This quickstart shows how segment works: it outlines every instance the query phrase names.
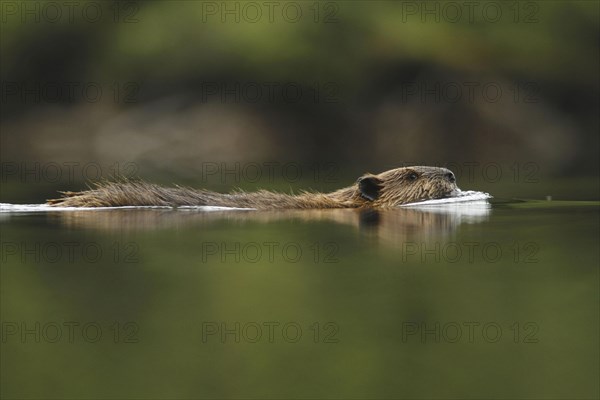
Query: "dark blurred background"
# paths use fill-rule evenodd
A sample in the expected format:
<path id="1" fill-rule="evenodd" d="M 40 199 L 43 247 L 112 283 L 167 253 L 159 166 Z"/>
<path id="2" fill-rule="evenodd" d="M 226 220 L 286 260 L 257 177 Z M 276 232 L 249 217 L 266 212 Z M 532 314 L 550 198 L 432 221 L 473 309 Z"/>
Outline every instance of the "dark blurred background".
<path id="1" fill-rule="evenodd" d="M 486 190 L 499 197 L 598 199 L 599 3 L 595 1 L 493 2 L 350 1 L 346 2 L 203 2 L 197 1 L 85 2 L 2 1 L 1 47 L 2 113 L 1 117 L 2 202 L 39 202 L 61 189 L 81 188 L 85 181 L 117 172 L 163 183 L 175 182 L 226 190 L 234 186 L 282 189 L 310 187 L 324 191 L 348 184 L 365 171 L 375 172 L 408 164 L 448 165 L 458 174 L 460 188 Z M 262 166 L 266 163 L 291 164 L 304 170 L 301 179 L 239 179 L 217 173 L 206 177 L 207 166 L 236 171 L 249 164 Z M 309 172 L 326 169 L 329 180 Z"/>

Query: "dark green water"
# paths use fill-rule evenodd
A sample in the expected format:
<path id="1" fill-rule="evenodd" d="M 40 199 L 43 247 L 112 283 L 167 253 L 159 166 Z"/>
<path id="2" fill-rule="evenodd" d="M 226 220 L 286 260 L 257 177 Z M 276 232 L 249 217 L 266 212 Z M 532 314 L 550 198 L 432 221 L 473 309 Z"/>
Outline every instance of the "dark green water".
<path id="1" fill-rule="evenodd" d="M 599 203 L 557 202 L 495 202 L 489 210 L 430 210 L 408 209 L 363 214 L 350 210 L 322 212 L 214 212 L 146 210 L 13 214 L 2 214 L 1 312 L 2 325 L 1 394 L 3 398 L 529 398 L 599 398 Z"/>

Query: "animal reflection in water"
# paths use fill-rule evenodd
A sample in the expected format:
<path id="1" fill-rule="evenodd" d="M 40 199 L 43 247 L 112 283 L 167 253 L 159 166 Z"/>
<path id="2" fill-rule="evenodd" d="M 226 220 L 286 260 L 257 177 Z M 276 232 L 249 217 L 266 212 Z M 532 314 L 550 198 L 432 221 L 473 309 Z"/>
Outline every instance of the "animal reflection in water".
<path id="1" fill-rule="evenodd" d="M 391 244 L 419 238 L 424 239 L 445 237 L 454 232 L 461 224 L 482 222 L 488 219 L 490 211 L 489 203 L 483 202 L 475 206 L 418 208 L 420 207 L 405 207 L 385 210 L 349 209 L 266 211 L 244 210 L 227 210 L 209 211 L 194 209 L 119 209 L 115 210 L 79 211 L 48 213 L 54 217 L 58 216 L 61 222 L 69 227 L 89 229 L 124 231 L 142 231 L 181 228 L 203 228 L 212 224 L 225 222 L 240 225 L 251 223 L 299 222 L 303 223 L 330 222 L 353 227 L 362 234 L 380 239 Z"/>

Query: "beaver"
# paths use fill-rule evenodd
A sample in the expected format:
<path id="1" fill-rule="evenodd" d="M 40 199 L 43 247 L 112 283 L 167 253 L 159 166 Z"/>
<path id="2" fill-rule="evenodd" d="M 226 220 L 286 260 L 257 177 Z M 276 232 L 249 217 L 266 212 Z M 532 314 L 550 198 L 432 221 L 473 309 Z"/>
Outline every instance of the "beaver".
<path id="1" fill-rule="evenodd" d="M 261 190 L 254 192 L 239 191 L 226 194 L 205 190 L 178 186 L 172 187 L 164 187 L 142 181 L 130 181 L 126 180 L 97 183 L 94 188 L 79 192 L 62 192 L 62 198 L 48 200 L 48 204 L 54 206 L 77 207 L 159 206 L 217 206 L 265 210 L 274 209 L 320 209 L 343 208 L 369 208 L 384 209 L 425 200 L 452 197 L 457 191 L 455 175 L 449 170 L 444 168 L 421 166 L 395 168 L 376 175 L 368 173 L 362 176 L 351 186 L 328 193 L 310 192 L 304 191 L 296 195 Z"/>

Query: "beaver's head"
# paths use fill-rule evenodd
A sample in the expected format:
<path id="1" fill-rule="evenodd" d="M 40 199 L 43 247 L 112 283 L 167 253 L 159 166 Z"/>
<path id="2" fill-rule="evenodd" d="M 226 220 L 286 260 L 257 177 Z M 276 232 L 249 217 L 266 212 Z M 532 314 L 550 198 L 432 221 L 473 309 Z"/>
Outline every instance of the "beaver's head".
<path id="1" fill-rule="evenodd" d="M 390 170 L 377 175 L 367 174 L 358 179 L 357 183 L 360 196 L 368 202 L 364 205 L 375 207 L 391 207 L 425 200 L 451 197 L 456 193 L 457 189 L 455 176 L 450 170 L 443 168 L 418 166 Z"/>

